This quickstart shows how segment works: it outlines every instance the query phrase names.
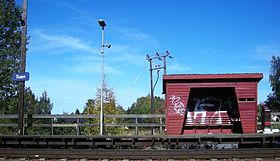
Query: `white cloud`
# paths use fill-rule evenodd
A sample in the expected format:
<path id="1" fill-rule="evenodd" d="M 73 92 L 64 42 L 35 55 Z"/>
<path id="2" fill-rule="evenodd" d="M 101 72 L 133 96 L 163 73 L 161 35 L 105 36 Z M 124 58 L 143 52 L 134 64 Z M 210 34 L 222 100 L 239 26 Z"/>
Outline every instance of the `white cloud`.
<path id="1" fill-rule="evenodd" d="M 144 66 L 148 63 L 147 62 L 144 55 L 137 54 L 133 52 L 129 52 L 129 50 L 118 54 L 119 55 L 111 56 L 110 59 L 107 61 L 112 62 L 126 63 L 128 64 L 138 66 Z"/>
<path id="2" fill-rule="evenodd" d="M 255 48 L 255 52 L 253 53 L 255 53 L 254 57 L 255 59 L 259 59 L 263 60 L 270 61 L 273 55 L 280 55 L 280 44 L 278 43 L 271 43 L 269 44 L 261 45 Z"/>
<path id="3" fill-rule="evenodd" d="M 134 32 L 136 31 L 132 32 L 134 31 L 131 32 L 126 34 L 126 38 L 127 36 L 128 38 L 134 40 L 143 41 L 152 42 L 150 43 L 155 44 L 158 42 L 149 35 L 141 32 Z"/>
<path id="4" fill-rule="evenodd" d="M 72 16 L 68 17 L 68 20 L 72 22 L 73 24 L 77 24 L 85 26 L 92 28 L 93 24 L 96 24 L 97 27 L 97 22 L 98 18 L 94 15 L 90 13 L 83 8 L 84 9 L 81 9 L 74 4 L 71 4 L 71 2 L 67 0 L 65 1 L 57 1 L 53 2 L 58 4 L 56 5 L 62 6 L 60 7 L 66 10 L 69 10 L 70 13 L 72 13 Z"/>
<path id="5" fill-rule="evenodd" d="M 33 29 L 35 30 L 31 30 L 31 38 L 32 40 L 30 44 L 29 48 L 31 52 L 39 52 L 58 53 L 62 53 L 62 52 L 75 50 L 90 53 L 96 53 L 99 51 L 95 48 L 91 46 L 94 46 L 90 44 L 79 38 L 73 37 L 69 35 L 61 34 L 51 34 L 41 31 L 43 30 L 37 29 Z"/>
<path id="6" fill-rule="evenodd" d="M 93 62 L 87 61 L 89 62 L 76 62 L 76 64 L 72 64 L 71 66 L 65 66 L 65 70 L 67 70 L 67 72 L 72 72 L 80 74 L 90 74 L 88 75 L 95 74 L 99 74 L 101 71 L 101 62 L 99 61 L 91 61 Z M 123 74 L 123 69 L 120 68 L 116 65 L 111 64 L 107 63 L 105 63 L 104 66 L 105 73 L 111 75 L 111 74 L 114 75 Z"/>
<path id="7" fill-rule="evenodd" d="M 153 36 L 143 32 L 136 30 L 138 29 L 128 28 L 114 28 L 115 30 L 119 35 L 119 37 L 123 37 L 121 38 L 123 39 L 130 42 L 136 43 L 136 44 L 138 48 L 140 47 L 139 45 L 146 47 L 151 47 L 156 48 L 160 46 L 159 43 Z"/>

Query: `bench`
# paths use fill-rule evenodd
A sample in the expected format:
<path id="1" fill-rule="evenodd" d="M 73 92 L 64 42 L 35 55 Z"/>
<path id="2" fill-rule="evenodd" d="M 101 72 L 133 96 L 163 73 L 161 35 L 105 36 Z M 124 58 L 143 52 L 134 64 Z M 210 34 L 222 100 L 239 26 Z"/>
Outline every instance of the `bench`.
<path id="1" fill-rule="evenodd" d="M 184 133 L 232 133 L 232 124 L 230 119 L 227 113 L 227 111 L 197 111 L 195 112 L 189 112 L 187 113 L 187 117 L 184 126 Z"/>

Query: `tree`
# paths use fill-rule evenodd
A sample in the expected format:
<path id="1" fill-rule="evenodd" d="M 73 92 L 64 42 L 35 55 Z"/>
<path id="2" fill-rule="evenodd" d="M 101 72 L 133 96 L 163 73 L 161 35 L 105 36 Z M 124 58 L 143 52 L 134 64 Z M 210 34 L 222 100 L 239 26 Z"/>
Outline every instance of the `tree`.
<path id="1" fill-rule="evenodd" d="M 44 135 L 52 133 L 50 132 L 52 131 L 48 128 L 40 127 L 32 127 L 32 124 L 50 124 L 52 120 L 48 119 L 39 119 L 35 120 L 35 119 L 28 117 L 31 116 L 34 114 L 51 114 L 51 111 L 53 107 L 53 105 L 50 100 L 46 91 L 43 92 L 41 97 L 38 99 L 39 98 L 35 98 L 35 95 L 30 88 L 26 88 L 25 91 L 25 112 L 28 116 L 27 120 L 28 124 L 28 126 L 26 130 L 27 132 L 27 134 L 40 134 L 40 135 L 44 134 Z"/>
<path id="2" fill-rule="evenodd" d="M 47 92 L 45 91 L 43 92 L 41 97 L 38 99 L 39 98 L 35 98 L 35 95 L 29 87 L 25 89 L 25 104 L 24 111 L 25 109 L 25 114 L 27 114 L 27 122 L 28 126 L 26 129 L 27 134 L 50 134 L 50 129 L 39 127 L 32 127 L 32 124 L 46 124 L 51 122 L 51 120 L 44 120 L 40 119 L 38 120 L 34 120 L 31 116 L 34 114 L 51 114 L 51 111 L 53 106 L 51 102 L 49 97 L 47 96 Z M 0 129 L 0 133 L 7 134 L 12 134 L 16 133 L 16 128 L 4 128 L 4 127 Z M 17 121 L 18 120 L 10 119 L 6 119 L 4 120 L 0 120 L 1 123 L 16 123 Z"/>
<path id="3" fill-rule="evenodd" d="M 144 97 L 137 98 L 136 102 L 132 104 L 132 105 L 127 111 L 128 114 L 151 114 L 151 103 L 150 95 L 148 95 Z M 154 101 L 155 113 L 158 114 L 164 114 L 165 112 L 165 100 L 157 96 L 154 97 Z"/>
<path id="4" fill-rule="evenodd" d="M 272 93 L 269 94 L 267 98 L 266 103 L 273 111 L 280 111 L 280 57 L 278 56 L 272 56 L 271 62 L 270 73 L 269 80 L 270 82 L 270 86 L 272 87 Z"/>
<path id="5" fill-rule="evenodd" d="M 75 114 L 80 114 L 80 113 L 79 109 L 76 109 Z"/>
<path id="6" fill-rule="evenodd" d="M 271 84 L 272 90 L 277 98 L 278 98 L 278 102 L 280 99 L 280 57 L 278 56 L 273 56 L 271 61 L 270 74 L 269 79 Z"/>
<path id="7" fill-rule="evenodd" d="M 35 98 L 35 94 L 32 91 L 30 87 L 27 87 L 25 90 L 25 107 L 24 107 L 26 115 L 27 114 L 51 114 L 51 111 L 53 107 L 53 104 L 52 104 L 50 99 L 46 91 L 43 92 L 41 97 L 38 99 L 39 98 Z"/>
<path id="8" fill-rule="evenodd" d="M 21 41 L 22 23 L 23 23 L 21 15 L 22 11 L 21 7 L 16 5 L 15 0 L 0 0 L 0 81 L 0 114 L 13 114 L 17 113 L 18 105 L 18 83 L 12 80 L 12 73 L 20 71 L 19 70 L 21 46 Z M 25 105 L 24 109 L 26 114 L 51 114 L 52 104 L 47 96 L 47 92 L 43 93 L 39 100 L 36 98 L 35 100 L 35 96 L 30 88 L 25 88 Z M 4 120 L 10 123 L 15 123 L 17 120 Z M 1 128 L 0 133 L 2 132 L 4 128 Z"/>
<path id="9" fill-rule="evenodd" d="M 24 108 L 25 114 L 35 114 L 38 112 L 36 112 L 38 109 L 38 102 L 37 104 L 38 100 L 35 98 L 35 94 L 32 92 L 31 88 L 27 87 L 25 90 L 25 101 L 24 99 L 25 103 L 25 107 Z"/>
<path id="10" fill-rule="evenodd" d="M 127 110 L 127 114 L 151 114 L 151 99 L 150 95 L 148 95 L 144 97 L 137 98 L 136 102 L 132 104 L 132 106 Z M 155 114 L 164 114 L 165 112 L 165 100 L 155 95 L 154 100 Z M 150 123 L 154 120 L 150 119 L 140 119 L 136 121 L 140 122 Z M 136 122 L 133 120 L 127 120 L 125 121 L 132 122 Z"/>
<path id="11" fill-rule="evenodd" d="M 16 6 L 14 0 L 0 0 L 0 81 L 0 113 L 5 114 L 16 113 L 17 105 L 17 99 L 16 95 L 17 95 L 18 84 L 12 81 L 11 77 L 13 72 L 19 71 L 20 50 L 21 42 L 21 26 L 22 28 L 21 19 L 21 10 L 19 6 Z"/>
<path id="12" fill-rule="evenodd" d="M 105 83 L 103 90 L 103 99 L 104 97 L 103 106 L 103 113 L 104 115 L 109 114 L 118 114 L 122 113 L 122 107 L 118 105 L 117 106 L 115 95 L 113 91 L 113 89 L 109 89 Z M 98 87 L 95 99 L 89 99 L 87 102 L 83 112 L 85 114 L 100 114 L 101 93 L 101 89 L 99 88 Z M 100 126 L 98 126 L 100 123 L 100 119 L 88 119 L 84 122 L 87 124 L 93 124 L 97 126 L 85 127 L 82 131 L 82 133 L 88 135 L 94 135 L 99 134 L 99 132 Z M 120 135 L 123 131 L 124 130 L 120 127 L 114 126 L 106 126 L 104 132 L 105 130 L 106 135 Z M 115 118 L 105 118 L 104 121 L 105 124 L 113 124 L 118 122 L 119 121 Z"/>
<path id="13" fill-rule="evenodd" d="M 21 41 L 21 11 L 20 7 L 16 6 L 14 0 L 0 0 L 0 81 L 0 114 L 15 114 L 17 111 L 17 107 L 18 101 L 17 96 L 18 84 L 12 81 L 11 77 L 12 73 L 19 70 L 20 51 Z M 7 134 L 12 134 L 16 133 L 16 128 L 8 127 L 1 127 L 0 133 Z M 10 119 L 6 119 L 4 120 L 0 120 L 1 123 L 14 123 L 18 120 Z"/>
<path id="14" fill-rule="evenodd" d="M 45 91 L 41 94 L 43 95 L 39 98 L 38 105 L 39 103 L 38 107 L 39 106 L 37 113 L 38 114 L 51 114 L 51 111 L 53 107 L 53 105 L 50 100 L 46 91 Z"/>

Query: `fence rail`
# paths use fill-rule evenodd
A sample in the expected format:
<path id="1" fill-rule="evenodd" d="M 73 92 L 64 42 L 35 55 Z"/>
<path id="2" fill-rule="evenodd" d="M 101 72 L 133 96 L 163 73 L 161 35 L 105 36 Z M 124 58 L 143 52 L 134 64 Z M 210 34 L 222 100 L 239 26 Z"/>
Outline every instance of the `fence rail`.
<path id="1" fill-rule="evenodd" d="M 34 114 L 33 113 L 32 118 L 37 119 L 50 119 L 67 118 L 73 118 L 78 119 L 85 118 L 83 119 L 94 118 L 98 118 L 99 120 L 100 115 L 98 114 L 93 114 L 85 115 L 81 114 L 63 115 L 46 115 Z M 104 115 L 104 118 L 141 118 L 143 119 L 148 118 L 152 119 L 153 118 L 165 118 L 165 115 L 163 114 L 154 115 L 146 114 L 122 114 L 120 115 Z M 17 119 L 18 117 L 18 115 L 16 114 L 0 114 L 0 119 Z M 24 115 L 24 118 L 27 118 L 28 115 Z"/>
<path id="2" fill-rule="evenodd" d="M 99 120 L 100 115 L 95 114 L 85 115 L 78 114 L 68 115 L 43 115 L 36 114 L 32 115 L 24 115 L 24 128 L 28 127 L 31 119 L 32 127 L 42 127 L 51 128 L 51 134 L 54 135 L 54 128 L 76 128 L 76 134 L 79 135 L 80 133 L 80 128 L 85 127 L 94 127 L 99 126 L 99 123 L 87 123 L 86 120 L 89 119 L 94 119 Z M 135 128 L 135 134 L 138 135 L 140 127 L 145 128 L 152 128 L 159 129 L 159 134 L 163 134 L 165 126 L 165 115 L 157 115 L 137 114 L 123 114 L 119 115 L 104 115 L 104 119 L 133 119 L 129 122 L 120 122 L 104 123 L 104 127 L 116 127 Z M 6 120 L 10 119 L 17 120 L 19 115 L 13 114 L 5 115 L 1 114 L 0 116 L 0 120 Z M 16 128 L 19 124 L 8 122 L 4 122 L 4 123 L 0 121 L 0 127 L 11 127 Z M 153 120 L 157 119 L 158 122 L 149 123 L 145 123 L 140 120 L 148 119 Z M 36 120 L 49 120 L 49 123 L 36 123 L 35 119 Z"/>

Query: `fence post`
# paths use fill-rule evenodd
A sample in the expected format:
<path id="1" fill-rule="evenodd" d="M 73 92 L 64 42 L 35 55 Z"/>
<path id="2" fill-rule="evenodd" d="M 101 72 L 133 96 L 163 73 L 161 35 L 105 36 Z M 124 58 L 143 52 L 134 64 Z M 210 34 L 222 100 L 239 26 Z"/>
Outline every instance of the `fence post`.
<path id="1" fill-rule="evenodd" d="M 163 122 L 162 121 L 162 117 L 160 117 L 160 134 L 163 134 L 163 130 L 162 126 Z"/>
<path id="2" fill-rule="evenodd" d="M 138 118 L 136 116 L 135 121 L 136 126 L 135 128 L 136 132 L 135 130 L 136 135 L 138 135 Z"/>
<path id="3" fill-rule="evenodd" d="M 80 133 L 79 118 L 77 116 L 77 128 L 76 126 L 77 135 L 81 134 Z"/>
<path id="4" fill-rule="evenodd" d="M 54 127 L 53 126 L 54 122 L 54 118 L 51 118 L 51 135 L 54 135 Z"/>

